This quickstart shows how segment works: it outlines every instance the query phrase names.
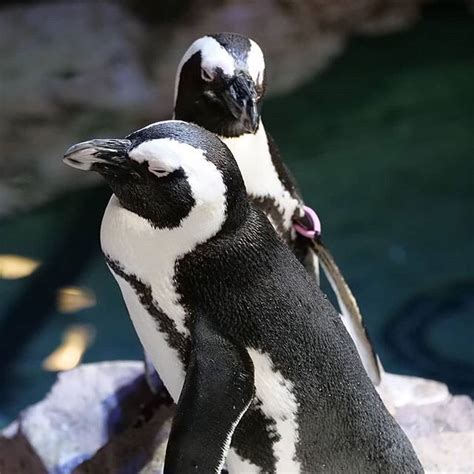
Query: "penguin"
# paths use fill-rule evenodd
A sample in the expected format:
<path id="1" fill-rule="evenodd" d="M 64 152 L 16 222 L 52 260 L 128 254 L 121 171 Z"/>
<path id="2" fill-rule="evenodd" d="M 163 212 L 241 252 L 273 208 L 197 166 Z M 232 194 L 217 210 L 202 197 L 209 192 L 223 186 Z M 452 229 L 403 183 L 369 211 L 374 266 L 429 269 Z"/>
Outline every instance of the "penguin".
<path id="1" fill-rule="evenodd" d="M 239 166 L 252 202 L 265 213 L 279 234 L 289 245 L 311 275 L 319 282 L 319 261 L 336 296 L 344 324 L 355 343 L 366 370 L 375 385 L 380 383 L 382 369 L 365 328 L 357 302 L 345 281 L 334 259 L 322 241 L 319 230 L 319 220 L 313 211 L 305 206 L 295 180 L 282 160 L 279 150 L 272 137 L 266 132 L 261 117 L 261 109 L 266 87 L 264 54 L 256 42 L 242 35 L 231 33 L 219 33 L 198 38 L 187 50 L 179 63 L 175 84 L 174 118 L 195 123 L 216 134 L 229 147 Z"/>
<path id="2" fill-rule="evenodd" d="M 220 473 L 225 463 L 229 473 L 333 473 L 350 472 L 419 473 L 424 472 L 408 439 L 387 410 L 366 373 L 340 317 L 286 243 L 278 236 L 265 214 L 249 200 L 242 176 L 229 148 L 216 135 L 196 125 L 180 121 L 164 121 L 147 126 L 121 139 L 97 139 L 73 145 L 64 156 L 65 163 L 78 169 L 99 172 L 114 192 L 104 214 L 100 235 L 105 260 L 119 286 L 132 321 L 141 342 L 177 406 L 166 451 L 164 473 Z"/>

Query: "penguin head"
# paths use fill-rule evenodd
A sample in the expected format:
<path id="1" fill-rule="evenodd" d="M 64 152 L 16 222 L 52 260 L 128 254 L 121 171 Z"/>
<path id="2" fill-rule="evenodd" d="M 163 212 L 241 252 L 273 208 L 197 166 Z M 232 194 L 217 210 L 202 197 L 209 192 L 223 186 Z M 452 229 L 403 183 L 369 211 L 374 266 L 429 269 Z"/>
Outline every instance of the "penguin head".
<path id="1" fill-rule="evenodd" d="M 245 188 L 239 169 L 229 149 L 212 133 L 196 125 L 174 120 L 155 123 L 132 133 L 124 139 L 95 139 L 74 145 L 66 151 L 63 161 L 70 166 L 83 170 L 95 171 L 102 175 L 123 207 L 147 220 L 156 228 L 176 228 L 195 210 L 199 210 L 204 219 L 222 213 L 222 225 L 237 225 L 247 211 L 248 205 Z"/>
<path id="2" fill-rule="evenodd" d="M 265 91 L 264 74 L 265 65 L 262 50 L 254 41 L 244 36 L 232 33 L 221 33 L 202 37 L 194 42 L 185 53 L 178 67 L 175 94 L 175 118 L 195 123 L 221 136 L 234 137 L 249 133 L 255 133 L 259 125 L 262 99 Z"/>

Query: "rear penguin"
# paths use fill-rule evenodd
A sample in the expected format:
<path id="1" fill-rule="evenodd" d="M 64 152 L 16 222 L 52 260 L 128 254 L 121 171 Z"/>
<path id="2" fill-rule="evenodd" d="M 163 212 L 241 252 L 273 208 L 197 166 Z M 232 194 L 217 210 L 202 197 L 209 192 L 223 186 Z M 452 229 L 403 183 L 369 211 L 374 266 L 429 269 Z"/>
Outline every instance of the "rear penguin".
<path id="1" fill-rule="evenodd" d="M 319 221 L 313 211 L 305 205 L 294 179 L 282 160 L 278 147 L 265 129 L 261 117 L 261 109 L 266 88 L 265 67 L 263 52 L 256 42 L 244 36 L 233 33 L 219 33 L 198 38 L 184 54 L 179 64 L 176 76 L 174 118 L 195 123 L 218 135 L 231 151 L 237 162 L 244 179 L 248 194 L 254 205 L 264 212 L 280 236 L 285 240 L 309 273 L 319 284 L 319 265 L 320 263 L 336 296 L 344 324 L 354 342 L 366 370 L 375 385 L 379 384 L 382 369 L 366 330 L 357 302 L 342 275 L 334 259 L 321 239 Z"/>

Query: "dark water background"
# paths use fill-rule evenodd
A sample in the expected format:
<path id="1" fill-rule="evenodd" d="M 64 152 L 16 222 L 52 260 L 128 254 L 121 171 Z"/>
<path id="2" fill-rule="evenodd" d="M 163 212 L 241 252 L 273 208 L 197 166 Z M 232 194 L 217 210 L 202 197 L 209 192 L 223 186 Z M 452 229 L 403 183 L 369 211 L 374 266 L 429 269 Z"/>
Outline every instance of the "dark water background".
<path id="1" fill-rule="evenodd" d="M 298 179 L 307 202 L 314 206 L 322 219 L 324 235 L 354 291 L 379 354 L 388 371 L 434 378 L 448 383 L 453 391 L 474 394 L 474 280 L 473 276 L 474 142 L 474 20 L 462 7 L 446 4 L 428 9 L 423 21 L 409 31 L 386 37 L 355 39 L 330 69 L 294 93 L 266 102 L 264 110 L 265 125 L 278 141 L 287 162 Z M 28 278 L 12 281 L 0 280 L 0 427 L 15 417 L 20 409 L 44 397 L 56 375 L 41 369 L 41 362 L 59 345 L 63 331 L 72 324 L 87 323 L 95 326 L 96 340 L 85 354 L 83 362 L 141 358 L 141 350 L 117 288 L 101 257 L 98 239 L 100 220 L 110 194 L 104 187 L 65 195 L 45 207 L 0 222 L 0 254 L 13 253 L 41 260 L 44 264 Z M 66 284 L 92 288 L 98 300 L 94 307 L 71 314 L 61 314 L 55 310 L 55 291 Z"/>

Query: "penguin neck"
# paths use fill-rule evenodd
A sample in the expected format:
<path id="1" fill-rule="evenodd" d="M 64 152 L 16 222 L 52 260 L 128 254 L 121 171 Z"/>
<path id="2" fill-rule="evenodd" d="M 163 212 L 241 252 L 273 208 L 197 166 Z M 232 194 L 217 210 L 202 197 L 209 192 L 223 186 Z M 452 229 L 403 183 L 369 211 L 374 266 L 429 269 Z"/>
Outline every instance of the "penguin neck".
<path id="1" fill-rule="evenodd" d="M 117 261 L 126 266 L 130 273 L 137 275 L 144 273 L 154 274 L 159 267 L 161 259 L 177 258 L 190 252 L 197 246 L 219 235 L 235 232 L 245 221 L 248 215 L 250 208 L 245 192 L 240 193 L 237 185 L 235 190 L 231 187 L 233 183 L 226 183 L 227 189 L 220 199 L 206 205 L 201 204 L 192 208 L 190 212 L 175 228 L 159 228 L 147 219 L 125 208 L 116 196 L 112 195 L 103 217 L 101 229 L 101 243 L 103 251 L 110 258 Z M 162 249 L 158 253 L 155 249 Z"/>
<path id="2" fill-rule="evenodd" d="M 146 219 L 124 208 L 116 196 L 112 195 L 103 217 L 101 229 L 101 244 L 103 251 L 108 257 L 121 263 L 131 274 L 148 276 L 153 275 L 161 268 L 165 268 L 164 261 L 173 260 L 192 251 L 198 245 L 210 239 L 222 230 L 223 224 L 226 220 L 226 199 L 223 194 L 221 202 L 217 202 L 211 207 L 205 206 L 193 208 L 188 216 L 182 220 L 179 226 L 174 228 L 156 228 Z"/>
<path id="3" fill-rule="evenodd" d="M 239 166 L 241 172 L 248 192 L 251 196 L 256 197 L 271 195 L 281 192 L 283 188 L 279 179 L 278 174 L 273 164 L 268 142 L 268 138 L 262 120 L 260 120 L 259 126 L 256 132 L 243 134 L 237 137 L 219 137 L 228 147 L 231 151 Z"/>
<path id="4" fill-rule="evenodd" d="M 234 169 L 234 173 L 226 173 L 222 170 L 223 181 L 226 188 L 225 197 L 226 195 L 226 219 L 222 226 L 220 233 L 232 233 L 244 223 L 250 211 L 250 205 L 243 179 L 236 163 L 230 163 L 226 161 L 225 166 L 233 165 Z"/>
<path id="5" fill-rule="evenodd" d="M 255 205 L 265 212 L 273 225 L 281 235 L 287 235 L 291 229 L 293 216 L 300 205 L 298 198 L 292 195 L 280 178 L 272 156 L 269 144 L 269 140 L 262 121 L 260 121 L 258 129 L 255 134 L 249 133 L 233 138 L 219 137 L 230 149 L 239 167 L 248 193 Z"/>

